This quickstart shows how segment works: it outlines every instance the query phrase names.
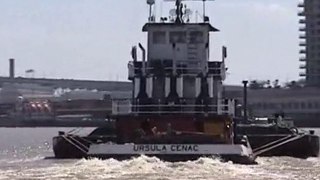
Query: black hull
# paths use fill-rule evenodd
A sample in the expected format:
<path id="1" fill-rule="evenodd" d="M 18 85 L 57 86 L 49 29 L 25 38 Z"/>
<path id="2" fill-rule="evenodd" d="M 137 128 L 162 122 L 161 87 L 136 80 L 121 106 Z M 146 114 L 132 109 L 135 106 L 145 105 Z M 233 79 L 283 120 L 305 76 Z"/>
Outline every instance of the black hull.
<path id="1" fill-rule="evenodd" d="M 300 138 L 284 144 L 261 154 L 258 156 L 287 156 L 299 158 L 318 157 L 319 155 L 319 136 L 307 134 Z M 288 136 L 288 134 L 281 134 L 279 135 L 247 135 L 251 146 L 253 150 L 254 151 L 256 150 L 255 149 L 260 147 L 264 145 Z"/>
<path id="2" fill-rule="evenodd" d="M 90 158 L 109 159 L 111 158 L 119 160 L 125 160 L 130 159 L 134 157 L 139 157 L 140 155 L 113 154 L 111 155 L 88 155 L 87 151 L 91 144 L 87 141 L 91 141 L 85 137 L 72 136 L 74 140 L 70 140 L 69 136 L 57 136 L 53 138 L 53 144 L 54 158 L 59 159 L 71 159 Z M 202 157 L 219 157 L 223 161 L 231 161 L 237 164 L 256 164 L 255 157 L 242 156 L 236 155 L 226 155 L 222 156 L 206 155 L 177 155 L 173 154 L 169 155 L 152 155 L 152 157 L 156 157 L 162 160 L 170 162 L 176 162 L 185 161 L 196 160 Z M 85 147 L 79 145 L 82 143 Z"/>
<path id="3" fill-rule="evenodd" d="M 319 155 L 319 137 L 315 135 L 308 134 L 299 139 L 289 142 L 280 146 L 258 155 L 259 156 L 287 156 L 299 158 L 318 157 Z M 88 158 L 87 151 L 90 145 L 89 141 L 92 141 L 92 139 L 86 139 L 87 137 L 72 136 L 74 140 L 66 139 L 67 136 L 57 136 L 53 138 L 53 149 L 55 158 Z M 277 140 L 283 138 L 288 135 L 247 135 L 251 146 L 253 151 L 258 148 L 264 145 Z M 177 157 L 171 157 L 167 155 L 167 157 L 158 157 L 161 159 L 168 161 L 174 161 L 193 160 L 203 156 L 193 156 L 183 157 L 185 156 Z M 98 157 L 100 158 L 104 158 L 127 159 L 133 156 L 125 157 L 127 156 L 122 157 L 120 156 L 114 155 L 107 157 Z M 235 161 L 236 157 L 223 157 L 223 159 Z M 239 158 L 238 162 L 244 161 L 240 158 Z M 101 142 L 107 142 L 106 140 Z"/>
<path id="4" fill-rule="evenodd" d="M 87 156 L 88 149 L 90 145 L 87 141 L 84 140 L 84 138 L 75 136 L 74 137 L 75 140 L 71 140 L 67 137 L 69 136 L 57 136 L 53 138 L 53 149 L 55 157 L 55 158 L 64 159 L 68 159 L 68 158 L 72 159 L 79 158 L 83 158 Z M 80 145 L 80 143 L 86 146 L 86 148 Z"/>

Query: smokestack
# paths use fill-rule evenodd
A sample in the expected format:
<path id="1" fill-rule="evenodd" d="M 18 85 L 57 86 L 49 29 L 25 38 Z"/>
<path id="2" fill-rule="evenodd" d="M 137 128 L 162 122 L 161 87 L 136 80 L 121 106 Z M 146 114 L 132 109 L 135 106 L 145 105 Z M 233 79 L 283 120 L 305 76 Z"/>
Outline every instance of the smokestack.
<path id="1" fill-rule="evenodd" d="M 139 43 L 139 47 L 142 51 L 142 73 L 144 77 L 146 74 L 146 51 L 144 47 L 143 47 L 141 43 Z"/>
<path id="2" fill-rule="evenodd" d="M 15 75 L 15 59 L 11 58 L 10 60 L 9 58 L 9 74 L 11 79 L 14 79 Z"/>

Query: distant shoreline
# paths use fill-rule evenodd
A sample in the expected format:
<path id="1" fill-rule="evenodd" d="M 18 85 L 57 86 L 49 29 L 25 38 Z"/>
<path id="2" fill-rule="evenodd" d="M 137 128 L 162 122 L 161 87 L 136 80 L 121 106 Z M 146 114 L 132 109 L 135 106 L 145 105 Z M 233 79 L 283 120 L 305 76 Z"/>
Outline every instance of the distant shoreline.
<path id="1" fill-rule="evenodd" d="M 72 120 L 74 121 L 67 120 L 69 121 L 55 120 L 39 120 L 21 121 L 5 119 L 0 119 L 0 127 L 9 128 L 20 128 L 27 127 L 25 128 L 38 127 L 93 127 L 106 126 L 111 124 L 105 121 L 78 121 Z"/>
<path id="2" fill-rule="evenodd" d="M 2 119 L 0 117 L 0 128 L 29 128 L 36 127 L 34 128 L 41 127 L 95 127 L 108 126 L 112 126 L 113 125 L 109 122 L 100 120 L 99 121 L 95 120 L 91 121 L 71 120 L 27 120 L 21 121 L 16 120 Z M 300 128 L 320 128 L 320 123 L 317 121 L 313 122 L 306 122 L 308 123 L 302 122 L 295 122 L 295 125 Z"/>

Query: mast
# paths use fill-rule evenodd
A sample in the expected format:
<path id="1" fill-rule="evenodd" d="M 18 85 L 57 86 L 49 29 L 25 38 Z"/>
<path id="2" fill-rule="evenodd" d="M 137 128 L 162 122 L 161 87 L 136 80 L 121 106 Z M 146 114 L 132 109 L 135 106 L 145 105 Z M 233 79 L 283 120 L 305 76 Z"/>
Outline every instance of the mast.
<path id="1" fill-rule="evenodd" d="M 155 19 L 155 18 L 152 14 L 152 8 L 155 3 L 155 0 L 147 0 L 147 4 L 149 5 L 149 15 L 148 20 L 149 22 L 153 22 Z"/>
<path id="2" fill-rule="evenodd" d="M 203 22 L 204 22 L 208 21 L 208 17 L 206 15 L 206 1 L 215 1 L 213 0 L 163 0 L 166 1 L 175 1 L 176 9 L 176 13 L 177 17 L 176 18 L 175 23 L 179 24 L 183 23 L 183 17 L 182 19 L 183 14 L 183 10 L 182 12 L 183 6 L 182 1 L 202 1 L 203 3 L 203 14 L 202 19 L 203 17 Z"/>
<path id="3" fill-rule="evenodd" d="M 176 14 L 177 16 L 175 22 L 177 24 L 182 24 L 183 22 L 182 15 L 183 17 L 183 11 L 182 13 L 183 6 L 181 2 L 181 0 L 176 0 Z"/>

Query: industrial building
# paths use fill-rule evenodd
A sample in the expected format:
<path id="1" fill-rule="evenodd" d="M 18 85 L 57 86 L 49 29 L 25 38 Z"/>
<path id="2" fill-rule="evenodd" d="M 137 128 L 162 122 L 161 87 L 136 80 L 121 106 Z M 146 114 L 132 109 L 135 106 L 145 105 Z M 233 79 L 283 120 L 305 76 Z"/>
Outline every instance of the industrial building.
<path id="1" fill-rule="evenodd" d="M 283 114 L 286 119 L 290 119 L 294 121 L 296 125 L 301 126 L 310 126 L 308 127 L 316 126 L 320 126 L 320 87 L 297 87 L 295 88 L 270 88 L 252 89 L 248 89 L 248 111 L 249 117 L 273 117 L 277 114 Z M 240 104 L 243 104 L 243 88 L 240 86 L 225 86 L 225 92 L 228 97 L 231 98 L 237 99 Z M 238 107 L 241 109 L 243 107 Z"/>
<path id="2" fill-rule="evenodd" d="M 294 120 L 296 125 L 303 126 L 319 126 L 320 108 L 320 89 L 316 87 L 304 87 L 306 88 L 286 89 L 283 88 L 277 89 L 274 88 L 270 89 L 250 90 L 248 93 L 249 109 L 253 115 L 262 117 L 267 116 L 273 115 L 276 113 L 282 113 L 286 116 L 284 117 Z"/>

